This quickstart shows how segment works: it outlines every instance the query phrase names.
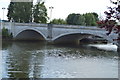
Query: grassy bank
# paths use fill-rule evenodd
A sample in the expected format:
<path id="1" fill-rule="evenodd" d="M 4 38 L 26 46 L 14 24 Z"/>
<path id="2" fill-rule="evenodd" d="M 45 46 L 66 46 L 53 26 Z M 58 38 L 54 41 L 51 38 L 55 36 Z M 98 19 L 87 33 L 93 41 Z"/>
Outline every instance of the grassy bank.
<path id="1" fill-rule="evenodd" d="M 12 40 L 13 38 L 12 33 L 9 33 L 8 29 L 4 28 L 2 30 L 2 40 Z"/>

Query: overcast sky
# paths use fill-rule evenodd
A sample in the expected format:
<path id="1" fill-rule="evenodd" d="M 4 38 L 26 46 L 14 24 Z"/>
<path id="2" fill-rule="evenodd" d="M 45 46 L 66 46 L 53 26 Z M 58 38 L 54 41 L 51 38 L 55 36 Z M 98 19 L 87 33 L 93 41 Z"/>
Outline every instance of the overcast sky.
<path id="1" fill-rule="evenodd" d="M 68 15 L 68 14 L 73 13 L 79 13 L 81 14 L 89 12 L 95 12 L 99 14 L 99 15 L 103 15 L 105 10 L 107 10 L 107 6 L 113 5 L 110 3 L 110 0 L 45 0 L 45 4 L 48 10 L 48 16 L 50 16 L 50 11 L 49 7 L 52 6 L 55 8 L 52 10 L 52 19 L 55 18 L 61 18 L 65 19 Z M 10 0 L 0 0 L 0 18 L 3 19 L 3 12 L 2 7 L 3 7 L 7 8 L 10 2 Z M 5 9 L 4 14 L 4 19 L 7 19 L 7 9 Z M 36 0 L 35 1 L 36 3 Z"/>

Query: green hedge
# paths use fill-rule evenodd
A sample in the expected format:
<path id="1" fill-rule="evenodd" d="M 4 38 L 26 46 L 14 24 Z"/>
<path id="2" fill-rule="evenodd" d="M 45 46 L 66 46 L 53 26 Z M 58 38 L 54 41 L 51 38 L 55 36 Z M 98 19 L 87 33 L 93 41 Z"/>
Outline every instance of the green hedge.
<path id="1" fill-rule="evenodd" d="M 13 37 L 11 32 L 11 34 L 7 31 L 9 30 L 3 27 L 2 32 L 2 38 L 5 39 L 12 39 Z"/>

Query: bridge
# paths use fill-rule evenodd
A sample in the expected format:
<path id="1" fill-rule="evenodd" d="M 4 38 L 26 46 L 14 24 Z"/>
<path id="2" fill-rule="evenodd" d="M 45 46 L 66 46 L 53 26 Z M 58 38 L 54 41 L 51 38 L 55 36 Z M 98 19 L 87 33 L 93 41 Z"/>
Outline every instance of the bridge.
<path id="1" fill-rule="evenodd" d="M 10 31 L 8 32 L 13 34 L 13 38 L 16 40 L 42 40 L 51 42 L 56 43 L 69 43 L 78 44 L 80 40 L 93 36 L 97 36 L 102 38 L 108 41 L 109 42 L 113 43 L 117 45 L 118 45 L 117 41 L 113 41 L 114 38 L 115 40 L 118 36 L 117 34 L 113 33 L 112 33 L 108 36 L 105 34 L 108 32 L 103 29 L 97 27 L 93 27 L 92 25 L 92 27 L 88 26 L 87 27 L 83 26 L 67 25 L 60 25 L 44 24 L 28 23 L 23 23 L 7 22 L 1 22 L 0 24 L 1 28 L 5 27 L 6 28 Z"/>

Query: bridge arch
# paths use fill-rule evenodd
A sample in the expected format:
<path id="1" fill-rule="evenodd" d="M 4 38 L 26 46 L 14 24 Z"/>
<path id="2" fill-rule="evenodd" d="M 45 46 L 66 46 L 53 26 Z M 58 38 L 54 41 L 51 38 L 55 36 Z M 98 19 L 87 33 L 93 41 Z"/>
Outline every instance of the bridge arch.
<path id="1" fill-rule="evenodd" d="M 39 30 L 35 29 L 25 29 L 23 30 L 22 30 L 18 32 L 17 33 L 14 37 L 14 39 L 19 40 L 41 40 L 45 41 L 46 39 L 46 38 Z"/>
<path id="2" fill-rule="evenodd" d="M 81 33 L 75 32 L 77 33 L 73 32 L 75 33 L 70 33 L 62 34 L 58 36 L 53 39 L 54 43 L 68 43 L 75 44 L 79 44 L 79 41 L 85 38 L 88 38 L 90 36 L 97 36 L 102 38 L 106 40 L 111 43 L 113 43 L 112 38 L 111 40 L 106 36 L 108 35 L 102 34 L 104 35 L 100 34 L 90 33 L 85 32 L 87 33 Z"/>

